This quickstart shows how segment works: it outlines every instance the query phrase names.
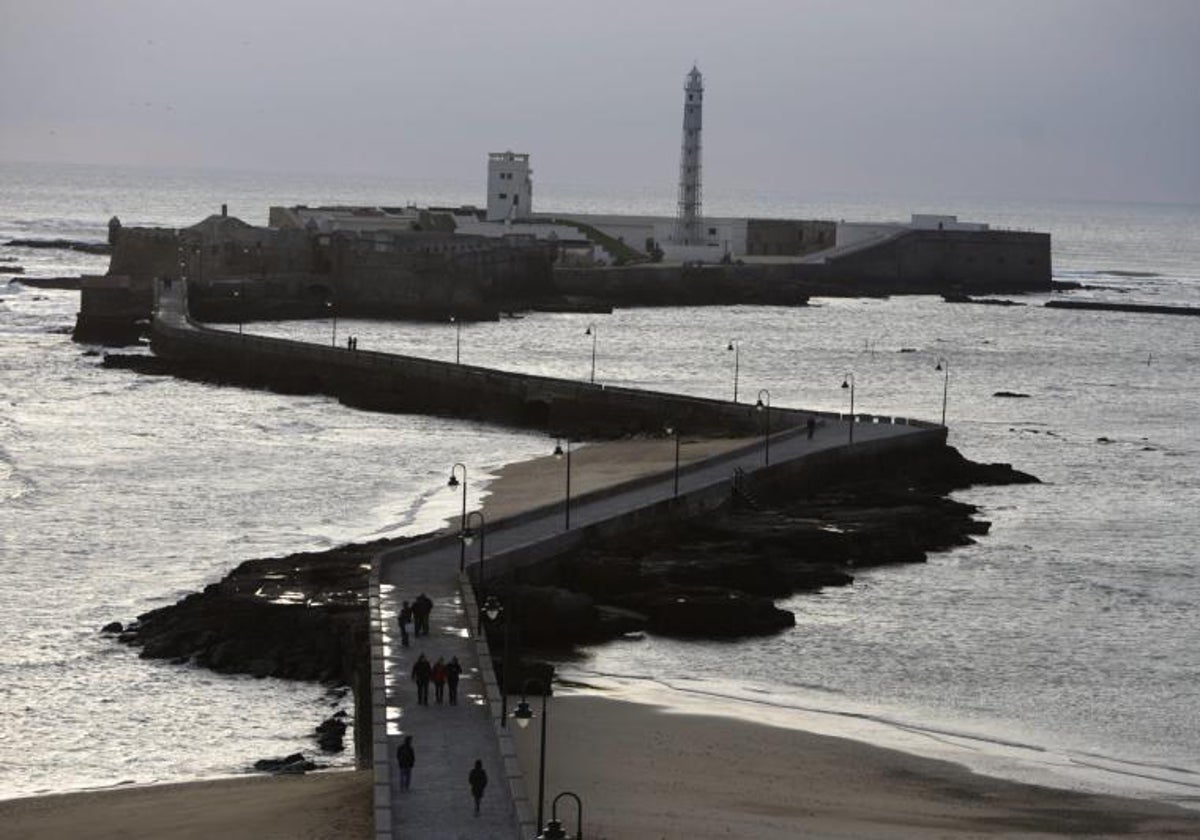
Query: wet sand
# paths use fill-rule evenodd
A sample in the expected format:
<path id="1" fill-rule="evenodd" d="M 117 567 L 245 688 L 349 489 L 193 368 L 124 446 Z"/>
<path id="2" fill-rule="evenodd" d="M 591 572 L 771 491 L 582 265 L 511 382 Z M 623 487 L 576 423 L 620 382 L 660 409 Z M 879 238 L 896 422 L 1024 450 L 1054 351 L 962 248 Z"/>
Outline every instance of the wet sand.
<path id="1" fill-rule="evenodd" d="M 954 838 L 987 836 L 1200 837 L 1200 813 L 1142 800 L 1090 795 L 1004 781 L 974 774 L 959 766 L 849 740 L 719 717 L 670 713 L 653 706 L 588 694 L 568 693 L 550 699 L 546 793 L 547 819 L 552 798 L 566 789 L 582 798 L 585 838 L 769 838 Z M 537 792 L 538 727 L 514 730 L 531 797 Z M 557 814 L 573 835 L 577 818 L 572 800 L 563 797 Z"/>

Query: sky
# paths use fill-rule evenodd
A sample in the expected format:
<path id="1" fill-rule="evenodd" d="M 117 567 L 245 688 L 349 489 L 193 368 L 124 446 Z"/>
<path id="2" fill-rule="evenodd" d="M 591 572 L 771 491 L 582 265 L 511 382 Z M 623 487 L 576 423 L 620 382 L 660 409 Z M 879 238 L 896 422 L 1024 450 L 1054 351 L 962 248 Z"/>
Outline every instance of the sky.
<path id="1" fill-rule="evenodd" d="M 40 161 L 481 180 L 488 151 L 530 152 L 536 182 L 674 190 L 678 175 L 684 77 L 694 62 L 705 76 L 703 167 L 705 190 L 765 190 L 796 195 L 961 196 L 1002 199 L 1143 201 L 1200 204 L 1200 0 L 655 0 L 598 2 L 523 0 L 322 0 L 0 0 L 0 162 Z"/>

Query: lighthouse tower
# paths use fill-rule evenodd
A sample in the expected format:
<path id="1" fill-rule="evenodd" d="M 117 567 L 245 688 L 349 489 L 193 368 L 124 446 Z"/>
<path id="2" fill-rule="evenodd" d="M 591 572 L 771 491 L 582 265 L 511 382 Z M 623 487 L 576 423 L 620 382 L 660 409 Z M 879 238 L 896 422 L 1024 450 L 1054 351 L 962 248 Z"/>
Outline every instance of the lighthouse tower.
<path id="1" fill-rule="evenodd" d="M 694 65 L 685 81 L 685 92 L 677 217 L 675 236 L 676 245 L 703 245 L 701 214 L 701 142 L 703 83 L 701 74 Z"/>

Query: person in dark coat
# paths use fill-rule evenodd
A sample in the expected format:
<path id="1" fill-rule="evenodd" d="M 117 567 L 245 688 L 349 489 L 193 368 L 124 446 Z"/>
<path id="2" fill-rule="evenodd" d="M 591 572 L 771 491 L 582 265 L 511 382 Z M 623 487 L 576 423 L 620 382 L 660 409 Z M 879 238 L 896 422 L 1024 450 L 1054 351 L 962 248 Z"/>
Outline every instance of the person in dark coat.
<path id="1" fill-rule="evenodd" d="M 444 700 L 444 689 L 447 678 L 446 665 L 443 658 L 439 657 L 432 667 L 431 676 L 434 686 L 436 703 L 440 705 Z"/>
<path id="2" fill-rule="evenodd" d="M 413 605 L 414 633 L 415 636 L 424 636 L 429 634 L 429 619 L 433 604 L 432 600 L 427 597 L 423 592 L 414 601 Z"/>
<path id="3" fill-rule="evenodd" d="M 399 770 L 400 791 L 405 791 L 409 790 L 411 779 L 411 772 L 415 762 L 415 752 L 412 746 L 412 736 L 406 736 L 403 742 L 397 749 L 397 759 Z"/>
<path id="4" fill-rule="evenodd" d="M 429 705 L 429 684 L 432 674 L 432 668 L 426 656 L 422 652 L 412 669 L 412 677 L 417 687 L 417 699 L 418 705 Z"/>
<path id="5" fill-rule="evenodd" d="M 450 705 L 457 705 L 458 691 L 458 685 L 462 671 L 462 667 L 455 655 L 446 666 L 446 677 L 448 689 L 448 700 Z"/>
<path id="6" fill-rule="evenodd" d="M 474 813 L 477 817 L 480 813 L 480 808 L 481 800 L 488 782 L 488 777 L 482 765 L 482 760 L 478 759 L 475 762 L 474 768 L 470 771 L 468 779 L 475 806 Z"/>
<path id="7" fill-rule="evenodd" d="M 815 419 L 811 416 L 807 418 L 806 423 L 807 438 L 812 441 L 816 426 Z"/>
<path id="8" fill-rule="evenodd" d="M 408 624 L 412 622 L 413 618 L 413 611 L 411 606 L 408 601 L 403 601 L 401 610 L 398 615 L 398 620 L 401 636 L 401 642 L 403 647 L 408 647 L 409 643 Z"/>

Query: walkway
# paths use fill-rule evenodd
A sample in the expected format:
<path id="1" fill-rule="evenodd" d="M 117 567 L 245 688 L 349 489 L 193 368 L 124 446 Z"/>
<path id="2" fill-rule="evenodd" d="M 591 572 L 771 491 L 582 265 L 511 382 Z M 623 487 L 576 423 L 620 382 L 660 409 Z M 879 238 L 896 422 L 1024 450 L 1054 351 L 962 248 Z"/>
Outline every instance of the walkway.
<path id="1" fill-rule="evenodd" d="M 538 832 L 529 820 L 532 802 L 518 814 L 505 777 L 517 773 L 514 760 L 502 762 L 493 713 L 486 696 L 472 625 L 465 614 L 458 567 L 461 553 L 456 539 L 432 539 L 430 549 L 411 556 L 380 560 L 381 610 L 383 616 L 387 730 L 392 837 L 399 838 L 497 838 L 533 837 Z M 572 503 L 570 528 L 574 531 L 673 497 L 673 476 L 670 470 L 655 480 L 629 483 Z M 546 500 L 551 505 L 532 516 L 518 516 L 488 525 L 486 539 L 487 557 L 564 534 L 565 518 L 562 504 L 553 502 L 563 486 L 555 481 Z M 409 676 L 413 661 L 422 651 L 430 658 L 457 656 L 464 667 L 459 707 L 417 706 L 415 688 Z M 752 474 L 764 465 L 763 447 L 759 444 L 694 466 L 680 473 L 680 494 L 730 482 L 735 467 Z M 811 440 L 799 429 L 772 438 L 770 451 L 773 464 L 844 446 L 849 435 L 846 421 L 829 421 Z M 435 602 L 430 635 L 402 649 L 395 619 L 402 600 L 411 600 L 423 591 Z M 400 793 L 396 779 L 395 751 L 404 735 L 412 735 L 417 757 L 411 792 Z M 860 423 L 855 425 L 855 445 L 919 433 L 913 426 L 885 423 Z M 466 775 L 476 759 L 482 759 L 491 781 L 480 818 L 473 816 Z M 467 552 L 468 569 L 477 559 L 474 545 Z M 531 796 L 535 795 L 536 783 L 527 786 Z"/>

